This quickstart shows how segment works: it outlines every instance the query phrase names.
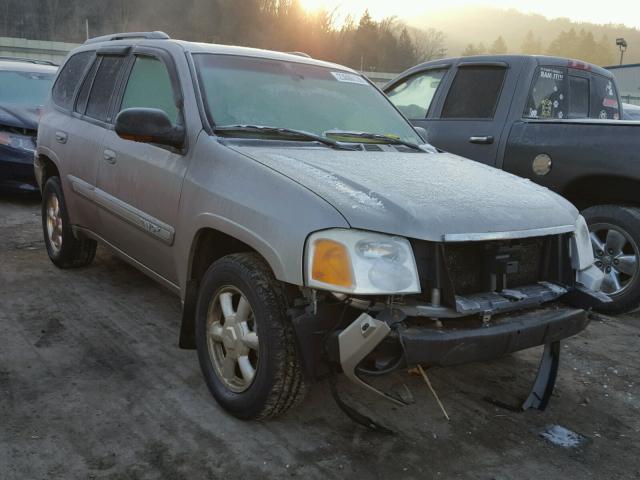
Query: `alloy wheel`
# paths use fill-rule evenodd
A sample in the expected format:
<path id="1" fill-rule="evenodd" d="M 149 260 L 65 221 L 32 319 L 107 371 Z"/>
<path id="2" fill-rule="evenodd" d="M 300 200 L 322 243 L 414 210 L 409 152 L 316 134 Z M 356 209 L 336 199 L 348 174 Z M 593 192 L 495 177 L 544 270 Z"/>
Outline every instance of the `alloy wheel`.
<path id="1" fill-rule="evenodd" d="M 242 393 L 250 387 L 255 377 L 258 366 L 258 354 L 259 344 L 257 330 L 252 308 L 247 299 L 236 287 L 227 286 L 220 289 L 209 306 L 207 318 L 207 342 L 209 354 L 218 377 L 225 387 L 236 393 Z"/>
<path id="2" fill-rule="evenodd" d="M 628 289 L 639 273 L 638 268 L 639 248 L 628 233 L 617 226 L 604 223 L 590 225 L 590 233 L 591 241 L 597 266 L 604 272 L 604 278 L 601 290 L 611 296 L 619 295 Z"/>
<path id="3" fill-rule="evenodd" d="M 47 199 L 46 210 L 46 223 L 48 239 L 52 249 L 56 253 L 60 252 L 62 246 L 63 224 L 59 199 L 55 193 L 51 193 Z"/>

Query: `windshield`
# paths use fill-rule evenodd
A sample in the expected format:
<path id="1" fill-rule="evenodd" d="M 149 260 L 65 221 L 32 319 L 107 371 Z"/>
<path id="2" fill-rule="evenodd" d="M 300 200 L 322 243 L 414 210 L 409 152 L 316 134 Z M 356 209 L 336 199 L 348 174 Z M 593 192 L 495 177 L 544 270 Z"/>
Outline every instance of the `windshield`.
<path id="1" fill-rule="evenodd" d="M 386 97 L 359 75 L 337 69 L 299 63 L 258 58 L 210 54 L 193 54 L 204 99 L 210 116 L 217 127 L 236 125 L 256 125 L 294 129 L 322 135 L 329 130 L 372 133 L 398 138 L 407 142 L 424 143 L 400 114 L 395 110 Z"/>
<path id="2" fill-rule="evenodd" d="M 0 105 L 9 104 L 25 107 L 37 107 L 43 105 L 49 92 L 54 78 L 54 74 L 36 72 L 16 71 L 0 71 Z"/>

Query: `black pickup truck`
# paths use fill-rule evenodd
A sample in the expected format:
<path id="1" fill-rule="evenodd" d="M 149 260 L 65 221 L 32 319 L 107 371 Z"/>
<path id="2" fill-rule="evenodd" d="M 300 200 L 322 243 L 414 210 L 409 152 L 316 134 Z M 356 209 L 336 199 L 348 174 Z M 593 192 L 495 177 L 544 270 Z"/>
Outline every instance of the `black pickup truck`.
<path id="1" fill-rule="evenodd" d="M 427 140 L 436 147 L 530 179 L 563 195 L 580 209 L 589 224 L 597 265 L 606 273 L 602 289 L 613 301 L 599 306 L 601 311 L 616 313 L 629 311 L 640 305 L 640 272 L 638 266 L 640 247 L 640 122 L 621 120 L 625 118 L 614 78 L 610 72 L 594 65 L 568 59 L 540 56 L 503 55 L 455 58 L 424 63 L 404 72 L 383 89 L 394 104 L 415 126 L 424 128 Z"/>

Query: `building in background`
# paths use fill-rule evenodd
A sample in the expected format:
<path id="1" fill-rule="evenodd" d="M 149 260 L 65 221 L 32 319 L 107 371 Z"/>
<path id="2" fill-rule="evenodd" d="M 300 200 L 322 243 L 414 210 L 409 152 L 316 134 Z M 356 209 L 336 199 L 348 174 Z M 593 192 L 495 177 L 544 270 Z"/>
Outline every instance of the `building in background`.
<path id="1" fill-rule="evenodd" d="M 631 64 L 625 65 L 607 67 L 615 76 L 622 102 L 636 105 L 640 105 L 640 64 Z"/>

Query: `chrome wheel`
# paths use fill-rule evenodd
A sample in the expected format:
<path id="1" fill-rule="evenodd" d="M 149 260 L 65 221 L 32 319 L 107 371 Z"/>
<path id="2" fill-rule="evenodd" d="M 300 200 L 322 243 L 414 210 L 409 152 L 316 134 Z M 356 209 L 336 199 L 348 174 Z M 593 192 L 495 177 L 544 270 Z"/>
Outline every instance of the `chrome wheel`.
<path id="1" fill-rule="evenodd" d="M 601 290 L 609 295 L 618 295 L 626 291 L 638 275 L 638 264 L 639 252 L 636 244 L 628 233 L 616 226 L 604 223 L 590 225 L 590 233 L 596 264 L 605 274 Z"/>
<path id="2" fill-rule="evenodd" d="M 51 193 L 47 199 L 46 210 L 46 224 L 48 239 L 52 250 L 56 253 L 60 252 L 62 246 L 63 224 L 59 199 L 55 193 Z"/>
<path id="3" fill-rule="evenodd" d="M 258 350 L 259 346 L 257 330 L 252 309 L 246 297 L 235 287 L 227 286 L 219 290 L 210 304 L 207 316 L 207 343 L 209 355 L 217 375 L 221 382 L 230 390 L 236 393 L 244 392 L 250 387 L 254 379 L 258 366 Z"/>

